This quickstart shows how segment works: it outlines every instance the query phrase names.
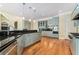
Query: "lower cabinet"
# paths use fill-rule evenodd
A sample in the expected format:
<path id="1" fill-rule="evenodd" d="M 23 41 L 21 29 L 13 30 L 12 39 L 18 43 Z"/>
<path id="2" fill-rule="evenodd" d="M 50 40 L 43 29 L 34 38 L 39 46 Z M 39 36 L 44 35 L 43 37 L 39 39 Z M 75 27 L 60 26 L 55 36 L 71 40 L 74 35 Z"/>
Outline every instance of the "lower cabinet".
<path id="1" fill-rule="evenodd" d="M 20 55 L 22 54 L 23 50 L 23 48 L 27 47 L 40 40 L 41 36 L 40 38 L 40 33 L 27 33 L 29 34 L 24 34 L 20 37 L 17 39 L 17 54 Z"/>
<path id="2" fill-rule="evenodd" d="M 23 35 L 17 39 L 17 55 L 21 55 L 23 51 L 24 45 L 24 41 L 23 43 L 24 37 L 24 35 Z"/>
<path id="3" fill-rule="evenodd" d="M 1 52 L 0 53 L 2 55 L 17 55 L 17 43 L 15 42 L 13 43 Z"/>
<path id="4" fill-rule="evenodd" d="M 79 55 L 79 38 L 75 38 L 75 36 L 72 40 L 72 41 L 73 53 L 75 55 Z"/>
<path id="5" fill-rule="evenodd" d="M 22 55 L 23 50 L 24 48 L 29 46 L 40 40 L 41 37 L 39 36 L 41 36 L 40 33 L 27 33 L 29 34 L 24 34 L 18 38 L 16 40 L 18 41 L 13 43 L 1 52 L 0 53 L 2 55 Z"/>
<path id="6" fill-rule="evenodd" d="M 41 37 L 39 36 L 41 36 L 40 33 L 33 33 L 29 34 L 24 34 L 24 43 L 25 41 L 24 47 L 27 47 L 32 44 L 40 40 Z"/>
<path id="7" fill-rule="evenodd" d="M 57 34 L 55 34 L 51 31 L 42 31 L 42 36 L 46 36 L 53 37 L 57 37 L 58 39 L 59 35 Z"/>

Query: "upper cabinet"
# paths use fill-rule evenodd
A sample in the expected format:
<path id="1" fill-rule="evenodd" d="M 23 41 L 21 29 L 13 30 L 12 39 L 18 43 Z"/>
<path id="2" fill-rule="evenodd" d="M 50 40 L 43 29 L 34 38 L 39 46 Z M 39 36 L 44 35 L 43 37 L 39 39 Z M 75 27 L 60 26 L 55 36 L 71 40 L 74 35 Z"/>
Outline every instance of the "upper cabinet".
<path id="1" fill-rule="evenodd" d="M 72 19 L 75 20 L 79 20 L 79 4 L 77 4 L 72 13 Z"/>
<path id="2" fill-rule="evenodd" d="M 52 28 L 51 29 L 55 27 L 53 26 L 59 26 L 59 17 L 57 16 L 53 17 L 52 18 L 48 20 L 48 28 Z"/>
<path id="3" fill-rule="evenodd" d="M 72 18 L 74 25 L 74 27 L 77 33 L 79 33 L 79 5 L 78 3 L 74 9 L 73 13 L 72 14 Z"/>
<path id="4" fill-rule="evenodd" d="M 0 30 L 9 30 L 8 21 L 7 23 L 7 18 L 5 17 L 1 14 L 0 15 Z"/>
<path id="5" fill-rule="evenodd" d="M 41 28 L 45 28 L 46 30 L 47 26 L 47 20 L 43 20 L 45 21 L 39 21 L 38 23 L 38 27 Z"/>
<path id="6" fill-rule="evenodd" d="M 8 22 L 6 17 L 4 15 L 0 14 L 1 23 L 2 22 Z"/>
<path id="7" fill-rule="evenodd" d="M 40 29 L 44 29 L 47 30 L 45 29 L 49 30 L 47 29 L 52 30 L 53 30 L 56 26 L 58 31 L 59 25 L 59 16 L 54 16 L 50 18 L 47 19 L 49 20 L 46 20 L 38 21 L 38 28 Z"/>

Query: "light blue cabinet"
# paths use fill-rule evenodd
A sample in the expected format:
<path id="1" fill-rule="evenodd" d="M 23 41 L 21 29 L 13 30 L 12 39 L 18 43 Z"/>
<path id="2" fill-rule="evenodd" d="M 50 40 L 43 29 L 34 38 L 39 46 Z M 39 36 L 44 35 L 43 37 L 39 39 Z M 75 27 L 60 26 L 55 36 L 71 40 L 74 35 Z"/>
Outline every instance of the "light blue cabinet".
<path id="1" fill-rule="evenodd" d="M 73 51 L 74 56 L 75 55 L 79 55 L 79 38 L 77 38 L 73 37 L 72 41 Z"/>
<path id="2" fill-rule="evenodd" d="M 22 54 L 24 46 L 23 37 L 23 35 L 17 39 L 17 54 L 20 55 Z"/>
<path id="3" fill-rule="evenodd" d="M 40 33 L 27 33 L 29 34 L 24 34 L 20 37 L 17 39 L 17 54 L 20 55 L 22 54 L 23 50 L 23 48 L 27 47 L 31 45 L 40 40 L 41 36 Z"/>
<path id="4" fill-rule="evenodd" d="M 72 13 L 72 20 L 79 12 L 79 4 L 75 4 L 75 7 Z"/>
<path id="5" fill-rule="evenodd" d="M 47 28 L 47 20 L 42 20 L 44 21 L 38 21 L 38 28 L 43 29 L 43 28 Z"/>
<path id="6" fill-rule="evenodd" d="M 49 28 L 53 29 L 55 25 L 56 27 L 56 24 L 59 28 L 59 17 L 57 16 L 53 17 L 52 18 L 48 20 L 48 28 Z"/>
<path id="7" fill-rule="evenodd" d="M 30 33 L 32 34 L 28 33 L 30 34 L 25 34 L 23 35 L 24 43 L 24 47 L 27 47 L 32 44 L 40 40 L 41 37 L 39 36 L 41 36 L 40 33 Z"/>
<path id="8" fill-rule="evenodd" d="M 41 35 L 44 36 L 53 37 L 58 38 L 60 36 L 57 34 L 53 34 L 53 31 L 42 31 Z"/>

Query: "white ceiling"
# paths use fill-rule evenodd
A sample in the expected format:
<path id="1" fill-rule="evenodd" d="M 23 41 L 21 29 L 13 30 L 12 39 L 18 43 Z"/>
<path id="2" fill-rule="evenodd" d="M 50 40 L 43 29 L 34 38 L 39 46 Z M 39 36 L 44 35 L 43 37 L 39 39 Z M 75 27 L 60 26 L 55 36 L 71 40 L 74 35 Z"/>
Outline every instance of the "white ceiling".
<path id="1" fill-rule="evenodd" d="M 74 8 L 75 4 L 73 3 L 26 3 L 23 7 L 23 4 L 21 3 L 0 3 L 2 5 L 1 9 L 6 11 L 14 15 L 19 16 L 23 16 L 27 19 L 37 19 L 49 17 L 57 15 L 59 12 L 60 11 L 62 10 L 62 12 L 72 11 Z M 28 7 L 33 7 L 36 11 L 35 13 L 34 10 Z M 24 9 L 23 10 L 23 8 L 24 8 Z M 24 13 L 24 14 L 23 15 L 23 13 Z"/>

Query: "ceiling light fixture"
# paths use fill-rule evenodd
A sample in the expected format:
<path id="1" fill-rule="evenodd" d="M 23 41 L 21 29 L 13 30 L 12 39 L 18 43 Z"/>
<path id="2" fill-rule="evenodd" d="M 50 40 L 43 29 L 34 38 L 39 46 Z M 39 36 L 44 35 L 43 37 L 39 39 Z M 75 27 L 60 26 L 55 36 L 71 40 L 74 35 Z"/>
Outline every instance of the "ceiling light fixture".
<path id="1" fill-rule="evenodd" d="M 35 12 L 36 12 L 36 8 L 30 6 L 29 9 L 31 9 Z"/>
<path id="2" fill-rule="evenodd" d="M 31 19 L 28 20 L 31 22 Z"/>
<path id="3" fill-rule="evenodd" d="M 34 23 L 37 21 L 33 20 Z"/>
<path id="4" fill-rule="evenodd" d="M 24 14 L 24 10 L 26 3 L 22 3 L 23 7 L 23 20 L 25 20 Z"/>
<path id="5" fill-rule="evenodd" d="M 21 18 L 24 20 L 25 18 L 26 17 Z"/>

